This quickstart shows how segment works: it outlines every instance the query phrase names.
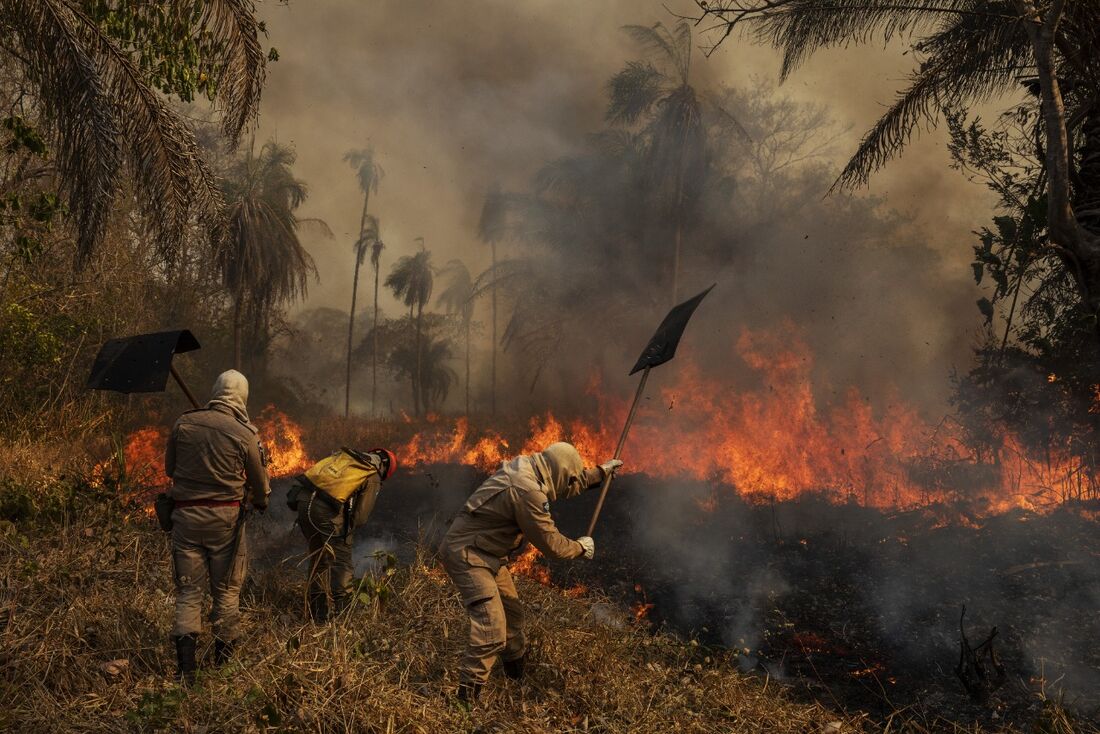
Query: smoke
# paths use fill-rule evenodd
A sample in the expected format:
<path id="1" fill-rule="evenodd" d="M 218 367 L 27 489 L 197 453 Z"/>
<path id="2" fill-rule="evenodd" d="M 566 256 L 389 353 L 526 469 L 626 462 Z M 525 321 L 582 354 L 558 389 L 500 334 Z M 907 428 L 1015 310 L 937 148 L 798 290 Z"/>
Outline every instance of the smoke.
<path id="1" fill-rule="evenodd" d="M 475 236 L 484 195 L 496 183 L 508 191 L 531 192 L 535 174 L 549 162 L 590 152 L 589 136 L 605 128 L 606 81 L 639 51 L 619 29 L 627 23 L 675 22 L 663 3 L 606 3 L 485 3 L 474 10 L 459 4 L 411 2 L 269 5 L 264 14 L 281 59 L 271 67 L 259 135 L 294 144 L 298 151 L 298 175 L 308 182 L 312 193 L 301 214 L 326 220 L 336 238 L 308 240 L 322 279 L 302 308 L 349 308 L 352 251 L 363 201 L 351 169 L 341 160 L 346 150 L 373 145 L 387 174 L 370 206 L 382 221 L 383 273 L 423 235 L 437 266 L 458 256 L 477 274 L 489 264 L 488 247 Z M 966 361 L 972 332 L 977 326 L 976 291 L 968 279 L 969 233 L 989 216 L 985 193 L 948 169 L 940 135 L 925 135 L 903 158 L 876 177 L 869 195 L 825 197 L 832 175 L 899 86 L 912 62 L 897 45 L 827 53 L 775 91 L 755 81 L 774 79 L 779 62 L 772 51 L 731 40 L 709 59 L 696 50 L 692 83 L 712 95 L 730 87 L 731 112 L 751 128 L 782 127 L 784 115 L 802 114 L 778 101 L 822 109 L 829 120 L 804 143 L 812 159 L 791 167 L 770 206 L 745 166 L 758 151 L 727 145 L 742 174 L 732 198 L 709 197 L 691 247 L 710 254 L 686 261 L 683 292 L 720 282 L 696 328 L 730 343 L 741 325 L 766 326 L 786 317 L 805 327 L 819 360 L 822 381 L 838 390 L 856 383 L 875 399 L 885 396 L 892 381 L 932 414 L 943 407 L 949 369 Z M 644 342 L 654 315 L 667 305 L 655 269 L 630 260 L 613 242 L 605 244 L 608 253 L 621 255 L 593 280 L 632 306 L 652 306 L 606 323 L 599 300 L 571 326 L 577 333 L 544 360 L 537 379 L 515 346 L 500 367 L 506 404 L 519 413 L 578 394 L 596 364 L 619 375 Z M 488 305 L 484 298 L 476 307 L 473 350 L 475 410 L 487 407 Z M 590 259 L 571 260 L 547 248 L 505 243 L 501 256 L 535 255 L 562 283 L 598 264 Z M 402 313 L 385 291 L 380 301 L 386 315 Z M 403 409 L 406 390 L 388 382 L 386 395 L 401 390 L 394 409 Z M 690 13 L 693 2 L 673 3 L 672 11 Z M 451 408 L 461 405 L 460 390 L 452 390 Z M 333 373 L 330 396 L 343 378 Z"/>

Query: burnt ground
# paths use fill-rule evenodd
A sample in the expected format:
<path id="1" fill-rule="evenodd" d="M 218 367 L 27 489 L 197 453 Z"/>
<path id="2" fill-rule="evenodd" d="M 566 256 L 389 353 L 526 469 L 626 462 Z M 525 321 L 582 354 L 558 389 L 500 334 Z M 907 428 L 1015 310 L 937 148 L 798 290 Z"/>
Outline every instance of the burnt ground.
<path id="1" fill-rule="evenodd" d="M 627 476 L 615 483 L 596 532 L 597 556 L 593 563 L 550 563 L 556 584 L 596 586 L 626 605 L 651 604 L 644 624 L 669 628 L 707 644 L 740 650 L 742 668 L 789 683 L 798 694 L 850 712 L 862 711 L 881 721 L 900 708 L 928 720 L 1024 725 L 1041 705 L 1040 693 L 1060 697 L 1081 720 L 1100 725 L 1100 526 L 1097 508 L 1069 507 L 1044 515 L 1013 513 L 983 519 L 959 508 L 933 507 L 911 512 L 884 512 L 807 497 L 790 503 L 756 504 L 743 501 L 728 488 Z M 405 556 L 418 538 L 430 542 L 480 479 L 470 468 L 443 466 L 401 475 L 388 482 L 369 523 L 360 532 L 356 551 L 365 567 L 371 550 L 383 548 Z M 995 646 L 1007 678 L 984 702 L 972 701 L 953 672 L 959 658 L 959 615 L 966 604 L 966 632 L 975 646 L 996 626 Z M 591 494 L 554 505 L 553 512 L 563 533 L 582 535 L 597 498 Z M 283 508 L 272 520 L 289 523 L 289 512 Z M 297 533 L 272 532 L 296 543 Z"/>

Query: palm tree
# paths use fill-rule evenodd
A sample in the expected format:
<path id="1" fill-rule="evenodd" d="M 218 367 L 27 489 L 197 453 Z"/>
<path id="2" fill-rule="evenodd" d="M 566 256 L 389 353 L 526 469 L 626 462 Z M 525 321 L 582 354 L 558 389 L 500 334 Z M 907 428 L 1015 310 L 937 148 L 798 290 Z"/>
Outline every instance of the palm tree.
<path id="1" fill-rule="evenodd" d="M 405 342 L 396 346 L 389 354 L 389 360 L 398 376 L 415 374 L 416 370 L 421 370 L 422 376 L 419 392 L 425 411 L 435 410 L 446 400 L 452 386 L 457 380 L 457 376 L 447 363 L 452 357 L 451 345 L 447 340 L 427 335 L 423 348 L 418 351 Z"/>
<path id="2" fill-rule="evenodd" d="M 379 313 L 378 301 L 380 269 L 380 258 L 384 245 L 381 239 L 376 239 L 371 246 L 370 260 L 374 273 L 374 293 L 372 334 L 374 343 L 372 353 L 372 384 L 371 399 L 372 415 L 377 417 L 377 357 L 379 349 L 378 339 L 379 335 L 378 327 Z"/>
<path id="3" fill-rule="evenodd" d="M 188 100 L 196 91 L 216 99 L 222 111 L 222 131 L 234 146 L 247 123 L 255 117 L 265 76 L 265 56 L 259 40 L 262 29 L 251 3 L 217 0 L 200 4 L 171 0 L 162 3 L 104 4 L 81 0 L 0 0 L 0 44 L 20 81 L 33 91 L 22 99 L 39 113 L 38 122 L 53 134 L 58 175 L 76 224 L 76 264 L 81 267 L 102 242 L 113 203 L 132 184 L 140 211 L 153 234 L 157 249 L 168 261 L 177 258 L 197 207 L 203 221 L 216 222 L 221 203 L 218 187 L 203 162 L 193 132 L 160 91 Z M 113 15 L 114 23 L 102 22 L 106 6 Z"/>
<path id="4" fill-rule="evenodd" d="M 447 280 L 444 289 L 437 298 L 437 303 L 443 306 L 448 314 L 459 314 L 463 326 L 465 343 L 465 415 L 470 415 L 470 337 L 475 293 L 475 284 L 468 269 L 461 260 L 456 259 L 451 261 L 438 273 Z"/>
<path id="5" fill-rule="evenodd" d="M 306 185 L 294 177 L 291 168 L 297 156 L 293 149 L 272 141 L 265 144 L 256 158 L 250 152 L 235 163 L 223 184 L 226 203 L 224 236 L 217 253 L 217 262 L 223 282 L 233 300 L 233 328 L 234 366 L 240 370 L 242 359 L 242 324 L 246 317 L 258 330 L 278 307 L 306 295 L 309 275 L 317 273 L 314 262 L 299 240 L 298 229 L 305 220 L 299 220 L 294 213 L 307 197 Z M 327 230 L 323 222 L 307 220 L 318 224 Z"/>
<path id="6" fill-rule="evenodd" d="M 507 237 L 509 222 L 508 215 L 510 204 L 510 198 L 502 192 L 498 186 L 494 185 L 487 194 L 479 220 L 478 229 L 479 238 L 491 246 L 491 270 L 495 271 L 498 264 L 497 245 Z M 495 416 L 497 408 L 496 398 L 498 333 L 498 286 L 493 282 L 490 289 L 491 315 L 491 363 L 490 414 Z"/>
<path id="7" fill-rule="evenodd" d="M 648 60 L 630 62 L 609 81 L 610 100 L 606 118 L 614 124 L 634 125 L 646 117 L 645 132 L 647 140 L 645 175 L 648 192 L 661 214 L 671 218 L 674 238 L 671 291 L 673 304 L 678 300 L 683 231 L 686 219 L 698 201 L 703 177 L 707 166 L 706 137 L 699 97 L 689 82 L 691 67 L 691 26 L 683 20 L 671 31 L 660 22 L 651 27 L 631 25 L 623 28 L 647 54 Z"/>
<path id="8" fill-rule="evenodd" d="M 723 0 L 710 5 L 700 2 L 701 15 L 718 19 L 721 30 L 716 46 L 740 27 L 784 52 L 782 71 L 784 78 L 819 49 L 900 36 L 912 40 L 919 65 L 894 103 L 867 134 L 833 186 L 842 189 L 867 183 L 869 176 L 900 152 L 921 123 L 934 123 L 945 106 L 981 103 L 1018 90 L 1022 79 L 1036 97 L 1041 124 L 1036 128 L 1037 145 L 1042 155 L 1048 229 L 1052 246 L 1080 293 L 1082 305 L 1093 315 L 1100 339 L 1100 221 L 1095 204 L 1100 201 L 1100 71 L 1097 30 L 1100 26 L 1100 3 L 1059 0 L 805 0 Z M 1082 151 L 1075 150 L 1074 140 L 1084 143 Z"/>
<path id="9" fill-rule="evenodd" d="M 385 285 L 393 291 L 395 298 L 402 301 L 409 309 L 410 320 L 414 320 L 415 328 L 415 347 L 416 367 L 412 374 L 412 383 L 414 402 L 414 415 L 421 415 L 423 385 L 421 363 L 422 352 L 423 308 L 430 300 L 434 284 L 433 272 L 431 265 L 431 253 L 424 248 L 424 238 L 420 237 L 416 238 L 421 250 L 413 255 L 400 257 L 385 281 Z"/>
<path id="10" fill-rule="evenodd" d="M 376 216 L 367 215 L 364 221 L 359 238 L 354 246 L 355 262 L 351 308 L 348 329 L 348 343 L 346 361 L 345 419 L 350 413 L 350 394 L 352 359 L 352 349 L 357 292 L 360 268 L 369 250 L 371 254 L 372 263 L 377 271 L 377 261 L 384 246 L 379 234 L 379 224 Z M 377 276 L 376 285 L 375 310 L 377 308 Z M 375 315 L 375 326 L 378 319 Z"/>
<path id="11" fill-rule="evenodd" d="M 371 260 L 376 272 L 375 285 L 375 327 L 377 327 L 378 260 L 383 244 L 378 235 L 378 223 L 376 218 L 373 222 L 373 233 L 368 211 L 370 194 L 377 192 L 380 182 L 385 174 L 383 168 L 376 162 L 373 148 L 368 148 L 349 151 L 344 155 L 344 161 L 350 164 L 356 171 L 359 185 L 364 196 L 359 237 L 355 246 L 355 267 L 353 283 L 352 306 L 349 321 L 346 374 L 345 407 L 345 417 L 349 416 L 353 332 L 358 282 L 359 269 L 364 259 L 367 247 L 371 247 Z M 377 357 L 374 355 L 372 363 L 372 413 L 374 412 L 377 383 Z"/>

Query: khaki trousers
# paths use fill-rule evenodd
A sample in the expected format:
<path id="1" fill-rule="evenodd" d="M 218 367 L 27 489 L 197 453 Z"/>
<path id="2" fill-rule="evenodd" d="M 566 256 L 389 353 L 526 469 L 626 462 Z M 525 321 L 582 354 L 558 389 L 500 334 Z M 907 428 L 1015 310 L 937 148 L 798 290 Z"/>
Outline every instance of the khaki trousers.
<path id="1" fill-rule="evenodd" d="M 299 525 L 308 545 L 310 556 L 308 572 L 309 597 L 319 603 L 331 592 L 334 610 L 338 614 L 350 603 L 353 584 L 353 533 L 345 533 L 345 521 L 343 512 L 332 507 L 321 498 L 305 495 L 299 501 Z"/>
<path id="2" fill-rule="evenodd" d="M 524 631 L 524 611 L 508 567 L 502 563 L 494 570 L 495 563 L 487 561 L 482 554 L 468 548 L 455 552 L 444 554 L 444 567 L 459 590 L 470 620 L 468 643 L 460 662 L 459 675 L 462 682 L 482 684 L 487 681 L 498 656 L 509 661 L 522 657 L 527 649 Z"/>
<path id="3" fill-rule="evenodd" d="M 173 632 L 175 636 L 202 632 L 202 606 L 205 594 L 208 589 L 213 599 L 211 618 L 214 636 L 230 642 L 237 637 L 239 618 L 239 597 L 247 563 L 247 553 L 244 527 L 240 527 L 240 543 L 236 542 L 239 507 L 184 507 L 173 511 L 172 550 L 176 591 L 175 618 Z"/>

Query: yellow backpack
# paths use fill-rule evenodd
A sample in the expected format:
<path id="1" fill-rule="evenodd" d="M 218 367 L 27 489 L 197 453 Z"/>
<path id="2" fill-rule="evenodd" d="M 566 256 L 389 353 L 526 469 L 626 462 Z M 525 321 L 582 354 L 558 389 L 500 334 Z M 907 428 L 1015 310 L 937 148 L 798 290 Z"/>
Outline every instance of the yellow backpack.
<path id="1" fill-rule="evenodd" d="M 318 462 L 305 473 L 306 478 L 318 489 L 339 502 L 344 502 L 353 494 L 361 488 L 365 480 L 377 473 L 375 467 L 364 459 L 360 458 L 342 448 Z"/>

